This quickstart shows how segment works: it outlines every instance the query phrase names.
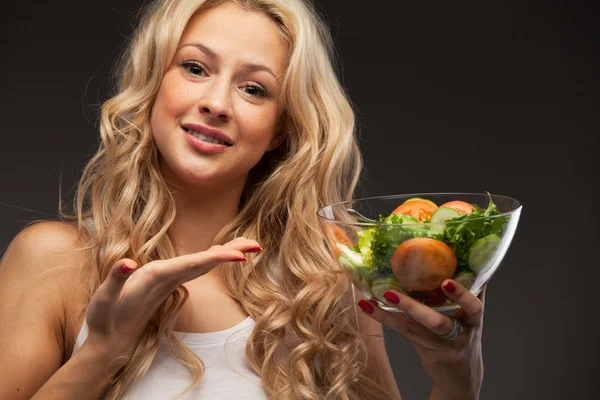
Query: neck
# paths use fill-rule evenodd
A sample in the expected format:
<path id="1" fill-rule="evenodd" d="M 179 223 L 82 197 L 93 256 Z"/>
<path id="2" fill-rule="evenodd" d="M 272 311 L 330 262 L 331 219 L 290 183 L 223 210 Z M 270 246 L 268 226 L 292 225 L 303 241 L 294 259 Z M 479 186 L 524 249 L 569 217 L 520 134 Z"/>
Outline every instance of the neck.
<path id="1" fill-rule="evenodd" d="M 193 194 L 179 189 L 173 193 L 176 203 L 177 214 L 171 229 L 171 239 L 177 256 L 203 251 L 212 246 L 214 239 L 221 229 L 234 218 L 238 212 L 240 199 L 243 188 L 243 183 L 229 188 L 212 188 L 200 191 L 196 187 Z"/>

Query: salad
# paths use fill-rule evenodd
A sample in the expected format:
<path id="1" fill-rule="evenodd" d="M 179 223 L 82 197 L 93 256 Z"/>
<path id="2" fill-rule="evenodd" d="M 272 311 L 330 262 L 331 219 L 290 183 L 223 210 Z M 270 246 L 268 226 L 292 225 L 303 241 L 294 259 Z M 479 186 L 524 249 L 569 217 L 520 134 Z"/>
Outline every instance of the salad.
<path id="1" fill-rule="evenodd" d="M 509 217 L 505 215 L 489 218 L 500 213 L 488 192 L 489 205 L 485 208 L 459 200 L 447 202 L 439 206 L 430 200 L 422 198 L 411 198 L 402 203 L 388 216 L 379 215 L 379 223 L 357 231 L 358 241 L 353 241 L 341 227 L 327 223 L 326 234 L 334 244 L 334 254 L 340 264 L 350 272 L 355 283 L 365 296 L 374 298 L 385 304 L 383 295 L 389 288 L 404 293 L 427 305 L 436 307 L 452 304 L 440 288 L 444 280 L 451 278 L 457 281 L 468 289 L 473 285 L 478 274 L 485 270 L 501 242 L 502 234 Z"/>

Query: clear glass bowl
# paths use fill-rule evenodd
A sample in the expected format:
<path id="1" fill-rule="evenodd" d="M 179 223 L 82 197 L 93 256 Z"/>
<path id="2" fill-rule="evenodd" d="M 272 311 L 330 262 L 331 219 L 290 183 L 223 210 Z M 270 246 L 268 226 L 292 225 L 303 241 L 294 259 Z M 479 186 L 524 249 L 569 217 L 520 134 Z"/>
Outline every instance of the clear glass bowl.
<path id="1" fill-rule="evenodd" d="M 385 304 L 382 294 L 389 289 L 400 291 L 439 311 L 453 310 L 459 307 L 447 298 L 441 289 L 442 282 L 449 278 L 455 279 L 477 296 L 483 287 L 497 270 L 511 243 L 517 227 L 522 207 L 519 201 L 506 196 L 486 193 L 416 193 L 365 198 L 326 206 L 317 212 L 324 236 L 333 257 L 350 275 L 353 282 L 365 297 L 377 301 L 382 308 L 391 311 L 400 311 Z"/>

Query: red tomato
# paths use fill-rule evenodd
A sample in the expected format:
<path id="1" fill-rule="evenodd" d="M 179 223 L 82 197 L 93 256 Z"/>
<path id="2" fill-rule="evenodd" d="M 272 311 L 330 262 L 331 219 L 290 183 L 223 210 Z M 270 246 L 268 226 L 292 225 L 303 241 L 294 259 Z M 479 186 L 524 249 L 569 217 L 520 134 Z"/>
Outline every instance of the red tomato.
<path id="1" fill-rule="evenodd" d="M 461 214 L 466 214 L 464 213 L 470 214 L 475 208 L 474 206 L 466 202 L 458 200 L 454 200 L 456 201 L 451 201 L 443 204 L 439 207 L 444 207 L 451 208 L 455 210 Z"/>
<path id="2" fill-rule="evenodd" d="M 354 244 L 344 229 L 337 225 L 330 223 L 323 223 L 326 236 L 328 240 L 329 244 L 331 250 L 337 259 L 341 255 L 341 251 L 339 249 L 336 245 L 338 243 L 351 247 L 355 245 Z"/>
<path id="3" fill-rule="evenodd" d="M 436 289 L 427 291 L 415 291 L 411 292 L 412 297 L 413 297 L 424 304 L 433 307 L 438 307 L 443 305 L 447 302 L 448 298 L 440 287 Z"/>
<path id="4" fill-rule="evenodd" d="M 394 275 L 401 285 L 410 290 L 427 291 L 439 288 L 444 280 L 452 277 L 456 271 L 457 265 L 457 260 L 455 255 L 449 247 L 444 243 L 438 240 L 429 238 L 412 238 L 401 243 L 397 248 L 391 258 L 390 265 Z"/>
<path id="5" fill-rule="evenodd" d="M 427 200 L 419 199 L 416 199 L 405 202 L 394 210 L 391 214 L 403 214 L 412 216 L 420 221 L 424 221 L 430 219 L 433 213 L 438 207 L 432 202 Z"/>

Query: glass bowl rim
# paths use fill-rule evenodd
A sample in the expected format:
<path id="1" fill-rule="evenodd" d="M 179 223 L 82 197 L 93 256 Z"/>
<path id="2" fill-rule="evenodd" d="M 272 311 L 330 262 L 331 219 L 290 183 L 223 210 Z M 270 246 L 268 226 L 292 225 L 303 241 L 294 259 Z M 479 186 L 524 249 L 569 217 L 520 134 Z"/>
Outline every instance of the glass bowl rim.
<path id="1" fill-rule="evenodd" d="M 460 224 L 465 222 L 465 220 L 454 221 L 450 220 L 439 222 L 416 222 L 390 223 L 374 220 L 371 222 L 344 222 L 326 217 L 321 214 L 325 209 L 356 202 L 372 200 L 388 200 L 396 198 L 406 198 L 434 196 L 480 196 L 501 198 L 516 203 L 514 209 L 499 214 L 474 218 L 466 220 L 468 222 L 482 220 L 487 220 L 494 219 L 515 214 L 520 211 L 523 207 L 520 201 L 515 198 L 510 196 L 497 194 L 489 192 L 421 192 L 419 193 L 399 194 L 383 195 L 361 198 L 329 204 L 322 207 L 317 211 L 317 216 L 319 220 L 337 225 L 352 226 L 367 226 L 371 227 L 380 225 L 401 227 L 402 226 L 427 226 L 443 224 L 449 225 L 456 224 Z"/>

